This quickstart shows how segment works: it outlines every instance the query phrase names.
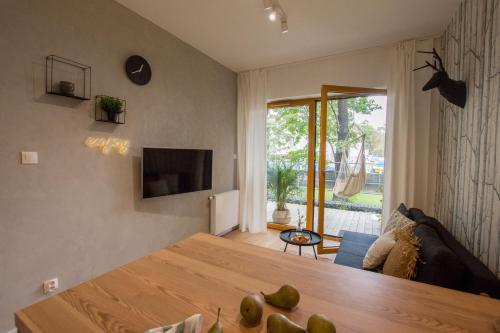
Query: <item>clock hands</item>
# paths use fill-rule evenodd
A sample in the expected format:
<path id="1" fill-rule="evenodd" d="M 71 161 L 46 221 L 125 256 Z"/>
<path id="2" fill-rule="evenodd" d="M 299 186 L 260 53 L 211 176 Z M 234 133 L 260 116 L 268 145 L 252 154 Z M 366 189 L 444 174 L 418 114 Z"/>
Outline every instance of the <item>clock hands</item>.
<path id="1" fill-rule="evenodd" d="M 152 73 L 151 68 L 149 64 L 145 59 L 138 55 L 132 55 L 126 60 L 125 64 L 125 68 L 126 76 L 134 83 L 138 85 L 144 85 L 150 82 Z"/>
<path id="2" fill-rule="evenodd" d="M 140 73 L 142 70 L 144 66 L 144 64 L 141 64 L 140 68 L 138 70 L 130 72 L 132 73 L 130 74 L 133 74 Z"/>

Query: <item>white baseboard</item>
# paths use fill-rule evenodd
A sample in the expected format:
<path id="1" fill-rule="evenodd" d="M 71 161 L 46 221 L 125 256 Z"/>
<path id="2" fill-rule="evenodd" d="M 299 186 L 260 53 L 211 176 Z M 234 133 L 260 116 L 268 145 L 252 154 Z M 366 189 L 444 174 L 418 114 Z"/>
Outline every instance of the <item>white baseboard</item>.
<path id="1" fill-rule="evenodd" d="M 232 227 L 218 234 L 216 235 L 220 237 L 221 237 L 235 230 L 239 229 L 239 224 L 237 225 Z M 12 332 L 7 332 L 10 333 Z"/>

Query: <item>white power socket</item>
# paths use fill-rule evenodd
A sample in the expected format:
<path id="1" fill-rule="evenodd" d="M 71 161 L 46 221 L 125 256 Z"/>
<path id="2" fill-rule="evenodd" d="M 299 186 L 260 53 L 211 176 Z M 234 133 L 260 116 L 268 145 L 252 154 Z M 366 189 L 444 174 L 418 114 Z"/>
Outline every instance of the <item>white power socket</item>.
<path id="1" fill-rule="evenodd" d="M 54 279 L 50 279 L 43 282 L 43 290 L 46 295 L 53 292 L 57 290 L 59 286 L 58 279 L 59 278 L 52 278 Z"/>

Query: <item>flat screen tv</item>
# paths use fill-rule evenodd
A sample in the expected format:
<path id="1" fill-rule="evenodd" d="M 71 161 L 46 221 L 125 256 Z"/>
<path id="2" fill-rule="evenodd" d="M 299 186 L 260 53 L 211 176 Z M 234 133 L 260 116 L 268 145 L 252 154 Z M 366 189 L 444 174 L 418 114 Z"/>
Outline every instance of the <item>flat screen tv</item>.
<path id="1" fill-rule="evenodd" d="M 142 157 L 142 194 L 143 198 L 148 198 L 171 195 L 190 192 L 209 190 L 212 188 L 212 150 L 186 149 L 160 148 L 148 148 L 144 147 Z"/>

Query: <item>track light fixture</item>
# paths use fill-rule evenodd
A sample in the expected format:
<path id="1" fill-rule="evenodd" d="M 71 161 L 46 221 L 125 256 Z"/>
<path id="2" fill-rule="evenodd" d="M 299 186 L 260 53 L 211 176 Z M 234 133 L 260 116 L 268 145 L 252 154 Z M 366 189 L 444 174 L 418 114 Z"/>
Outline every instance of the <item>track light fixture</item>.
<path id="1" fill-rule="evenodd" d="M 263 0 L 264 4 L 264 9 L 267 10 L 265 11 L 270 10 L 268 17 L 270 21 L 276 21 L 278 17 L 280 18 L 281 28 L 281 32 L 283 33 L 287 33 L 288 31 L 287 15 L 286 14 L 283 10 L 278 0 Z"/>
<path id="2" fill-rule="evenodd" d="M 271 21 L 275 21 L 277 16 L 276 10 L 275 12 L 273 9 L 269 15 L 269 20 Z"/>
<path id="3" fill-rule="evenodd" d="M 288 26 L 286 18 L 283 18 L 282 16 L 281 21 L 281 31 L 283 34 L 288 32 Z"/>

